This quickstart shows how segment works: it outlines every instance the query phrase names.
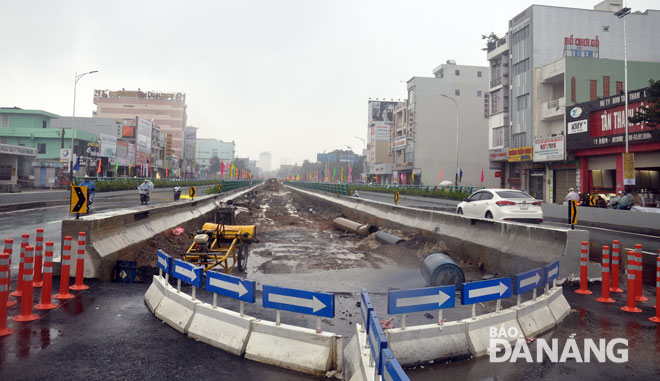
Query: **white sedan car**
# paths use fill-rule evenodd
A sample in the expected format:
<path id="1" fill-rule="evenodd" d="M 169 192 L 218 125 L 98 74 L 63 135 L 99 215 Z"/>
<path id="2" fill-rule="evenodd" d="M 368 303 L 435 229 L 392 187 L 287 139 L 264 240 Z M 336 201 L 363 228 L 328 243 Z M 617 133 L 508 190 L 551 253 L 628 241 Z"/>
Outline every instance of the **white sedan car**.
<path id="1" fill-rule="evenodd" d="M 469 198 L 458 204 L 456 212 L 469 217 L 493 219 L 497 220 L 510 221 L 540 223 L 543 221 L 543 214 L 541 206 L 541 201 L 537 200 L 530 195 L 520 190 L 504 189 L 482 189 L 472 194 Z"/>

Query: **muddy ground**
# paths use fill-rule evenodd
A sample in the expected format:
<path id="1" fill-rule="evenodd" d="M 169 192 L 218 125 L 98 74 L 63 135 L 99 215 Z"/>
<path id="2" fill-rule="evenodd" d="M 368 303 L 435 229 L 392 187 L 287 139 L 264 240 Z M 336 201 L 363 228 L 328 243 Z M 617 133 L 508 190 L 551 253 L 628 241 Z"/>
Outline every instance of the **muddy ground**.
<path id="1" fill-rule="evenodd" d="M 249 247 L 248 267 L 245 273 L 237 275 L 248 276 L 263 274 L 300 274 L 324 271 L 367 268 L 378 269 L 384 266 L 398 265 L 404 267 L 418 267 L 429 253 L 446 250 L 443 243 L 417 234 L 409 234 L 394 230 L 385 230 L 406 240 L 398 245 L 390 245 L 377 241 L 374 234 L 364 237 L 335 229 L 332 222 L 334 218 L 342 216 L 339 209 L 317 200 L 303 198 L 296 193 L 282 188 L 278 191 L 269 191 L 260 186 L 255 193 L 237 198 L 232 202 L 236 208 L 235 223 L 239 225 L 256 224 L 258 242 L 252 243 Z M 179 259 L 190 245 L 189 230 L 178 236 L 171 229 L 155 237 L 147 243 L 138 256 L 138 281 L 147 280 L 156 272 L 156 250 L 161 249 Z M 466 271 L 470 264 L 460 263 Z"/>

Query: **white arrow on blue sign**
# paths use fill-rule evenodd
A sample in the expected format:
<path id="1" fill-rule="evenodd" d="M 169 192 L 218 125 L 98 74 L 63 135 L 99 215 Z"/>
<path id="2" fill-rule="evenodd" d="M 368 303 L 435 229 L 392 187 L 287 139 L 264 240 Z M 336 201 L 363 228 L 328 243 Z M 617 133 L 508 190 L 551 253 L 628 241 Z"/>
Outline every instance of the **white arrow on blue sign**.
<path id="1" fill-rule="evenodd" d="M 518 274 L 514 276 L 514 294 L 520 294 L 529 291 L 542 285 L 542 282 L 544 278 L 543 273 L 543 269 L 539 268 L 524 273 Z"/>
<path id="2" fill-rule="evenodd" d="M 557 279 L 559 274 L 559 261 L 556 261 L 544 267 L 544 282 L 545 284 L 550 283 L 555 279 Z"/>
<path id="3" fill-rule="evenodd" d="M 362 288 L 361 293 L 361 313 L 363 320 L 363 325 L 366 327 L 367 333 L 369 329 L 369 323 L 368 325 L 370 313 L 374 310 L 371 300 L 365 288 Z"/>
<path id="4" fill-rule="evenodd" d="M 174 259 L 173 274 L 174 278 L 179 279 L 196 287 L 200 288 L 202 287 L 203 273 L 203 268 L 194 265 L 179 259 Z"/>
<path id="5" fill-rule="evenodd" d="M 303 290 L 264 285 L 262 295 L 262 301 L 263 307 L 289 311 L 318 316 L 333 318 L 335 314 L 334 294 L 326 293 L 314 292 Z"/>
<path id="6" fill-rule="evenodd" d="M 488 280 L 465 283 L 461 284 L 461 304 L 465 305 L 510 297 L 511 295 L 511 278 L 497 278 Z"/>
<path id="7" fill-rule="evenodd" d="M 375 363 L 375 365 L 378 370 L 378 374 L 381 375 L 383 368 L 382 354 L 382 350 L 388 347 L 386 338 L 376 313 L 374 311 L 370 314 L 369 323 L 369 331 L 368 335 L 371 353 Z"/>
<path id="8" fill-rule="evenodd" d="M 256 286 L 255 282 L 238 277 L 213 271 L 206 271 L 206 290 L 246 302 L 251 303 L 255 303 L 255 290 Z"/>
<path id="9" fill-rule="evenodd" d="M 425 288 L 394 291 L 390 291 L 388 295 L 388 314 L 400 314 L 448 308 L 454 307 L 455 303 L 455 286 L 451 286 L 431 287 Z"/>
<path id="10" fill-rule="evenodd" d="M 382 376 L 384 381 L 410 381 L 410 378 L 406 374 L 398 362 L 390 349 L 386 348 L 387 349 L 383 349 L 383 353 L 382 355 L 385 362 Z"/>
<path id="11" fill-rule="evenodd" d="M 157 252 L 157 257 L 158 267 L 163 270 L 164 274 L 171 274 L 172 262 L 172 257 L 163 251 L 164 250 L 159 249 Z"/>

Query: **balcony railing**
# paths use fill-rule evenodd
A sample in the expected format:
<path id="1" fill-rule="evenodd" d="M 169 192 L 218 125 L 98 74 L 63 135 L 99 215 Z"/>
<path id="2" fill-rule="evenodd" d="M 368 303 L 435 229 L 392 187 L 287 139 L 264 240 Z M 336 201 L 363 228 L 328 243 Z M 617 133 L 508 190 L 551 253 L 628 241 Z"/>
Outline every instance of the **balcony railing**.
<path id="1" fill-rule="evenodd" d="M 500 77 L 495 79 L 490 82 L 490 87 L 492 88 L 497 86 L 501 84 L 502 80 L 502 77 Z"/>

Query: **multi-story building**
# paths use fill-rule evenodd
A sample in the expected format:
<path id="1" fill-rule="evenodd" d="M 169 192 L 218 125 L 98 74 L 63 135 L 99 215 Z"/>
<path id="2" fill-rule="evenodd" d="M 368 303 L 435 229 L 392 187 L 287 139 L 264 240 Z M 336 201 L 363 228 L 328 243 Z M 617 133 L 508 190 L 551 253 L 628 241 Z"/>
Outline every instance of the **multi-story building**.
<path id="1" fill-rule="evenodd" d="M 407 115 L 403 116 L 399 108 L 395 133 L 395 139 L 391 144 L 396 148 L 394 156 L 402 159 L 394 163 L 397 170 L 395 181 L 399 183 L 412 184 L 437 185 L 444 181 L 455 182 L 458 176 L 458 183 L 465 185 L 481 185 L 482 170 L 484 174 L 483 186 L 493 186 L 497 183 L 493 172 L 489 170 L 487 150 L 488 144 L 486 133 L 488 129 L 488 67 L 457 65 L 452 59 L 433 70 L 434 77 L 413 77 L 407 83 L 408 94 Z M 407 132 L 401 125 L 406 118 L 408 126 Z M 405 151 L 403 158 L 398 151 Z M 401 136 L 405 136 L 405 142 L 401 142 Z"/>
<path id="2" fill-rule="evenodd" d="M 565 94 L 573 87 L 578 91 L 587 83 L 588 92 L 600 97 L 607 93 L 599 90 L 604 86 L 612 93 L 616 90 L 615 82 L 621 82 L 624 78 L 603 67 L 601 72 L 588 72 L 595 66 L 587 64 L 576 64 L 583 69 L 570 69 L 568 61 L 554 63 L 565 57 L 580 60 L 609 60 L 623 68 L 624 41 L 623 21 L 614 15 L 622 6 L 622 0 L 605 0 L 595 6 L 593 10 L 537 5 L 532 5 L 510 20 L 506 37 L 489 45 L 491 107 L 489 122 L 489 151 L 492 167 L 500 169 L 501 185 L 527 189 L 548 201 L 562 201 L 567 187 L 579 184 L 578 162 L 568 155 L 563 159 L 553 157 L 548 164 L 548 155 L 534 158 L 534 144 L 547 146 L 545 139 L 566 140 L 552 135 L 565 136 L 565 131 L 555 131 L 557 126 L 564 125 L 562 108 L 578 101 L 578 92 L 573 102 Z M 660 35 L 660 11 L 648 9 L 645 13 L 635 12 L 626 16 L 627 56 L 630 61 L 645 62 L 660 62 L 660 50 L 654 36 Z M 576 74 L 568 74 L 569 69 Z M 508 112 L 503 108 L 508 104 Z M 495 94 L 501 91 L 501 97 Z"/>
<path id="3" fill-rule="evenodd" d="M 271 168 L 271 162 L 272 158 L 270 153 L 268 152 L 261 152 L 259 156 L 259 161 L 258 165 L 261 170 L 265 173 L 270 172 Z"/>
<path id="4" fill-rule="evenodd" d="M 133 119 L 138 116 L 144 119 L 149 120 L 160 127 L 162 132 L 171 135 L 171 146 L 168 139 L 168 146 L 165 153 L 166 157 L 174 157 L 178 159 L 183 159 L 184 141 L 184 129 L 187 124 L 186 103 L 186 95 L 182 93 L 170 93 L 134 91 L 127 91 L 123 89 L 114 91 L 106 90 L 95 90 L 94 99 L 97 109 L 94 113 L 95 117 L 122 119 Z"/>
<path id="5" fill-rule="evenodd" d="M 406 102 L 379 100 L 377 99 L 368 101 L 368 123 L 367 146 L 368 153 L 366 162 L 367 166 L 366 171 L 368 181 L 380 183 L 392 183 L 391 130 L 393 126 L 394 111 L 397 106 L 400 107 Z"/>
<path id="6" fill-rule="evenodd" d="M 216 157 L 225 163 L 230 163 L 234 160 L 235 154 L 235 142 L 225 142 L 221 140 L 209 138 L 198 138 L 196 142 L 196 162 L 198 169 L 207 171 L 210 170 L 210 160 L 212 157 Z"/>

